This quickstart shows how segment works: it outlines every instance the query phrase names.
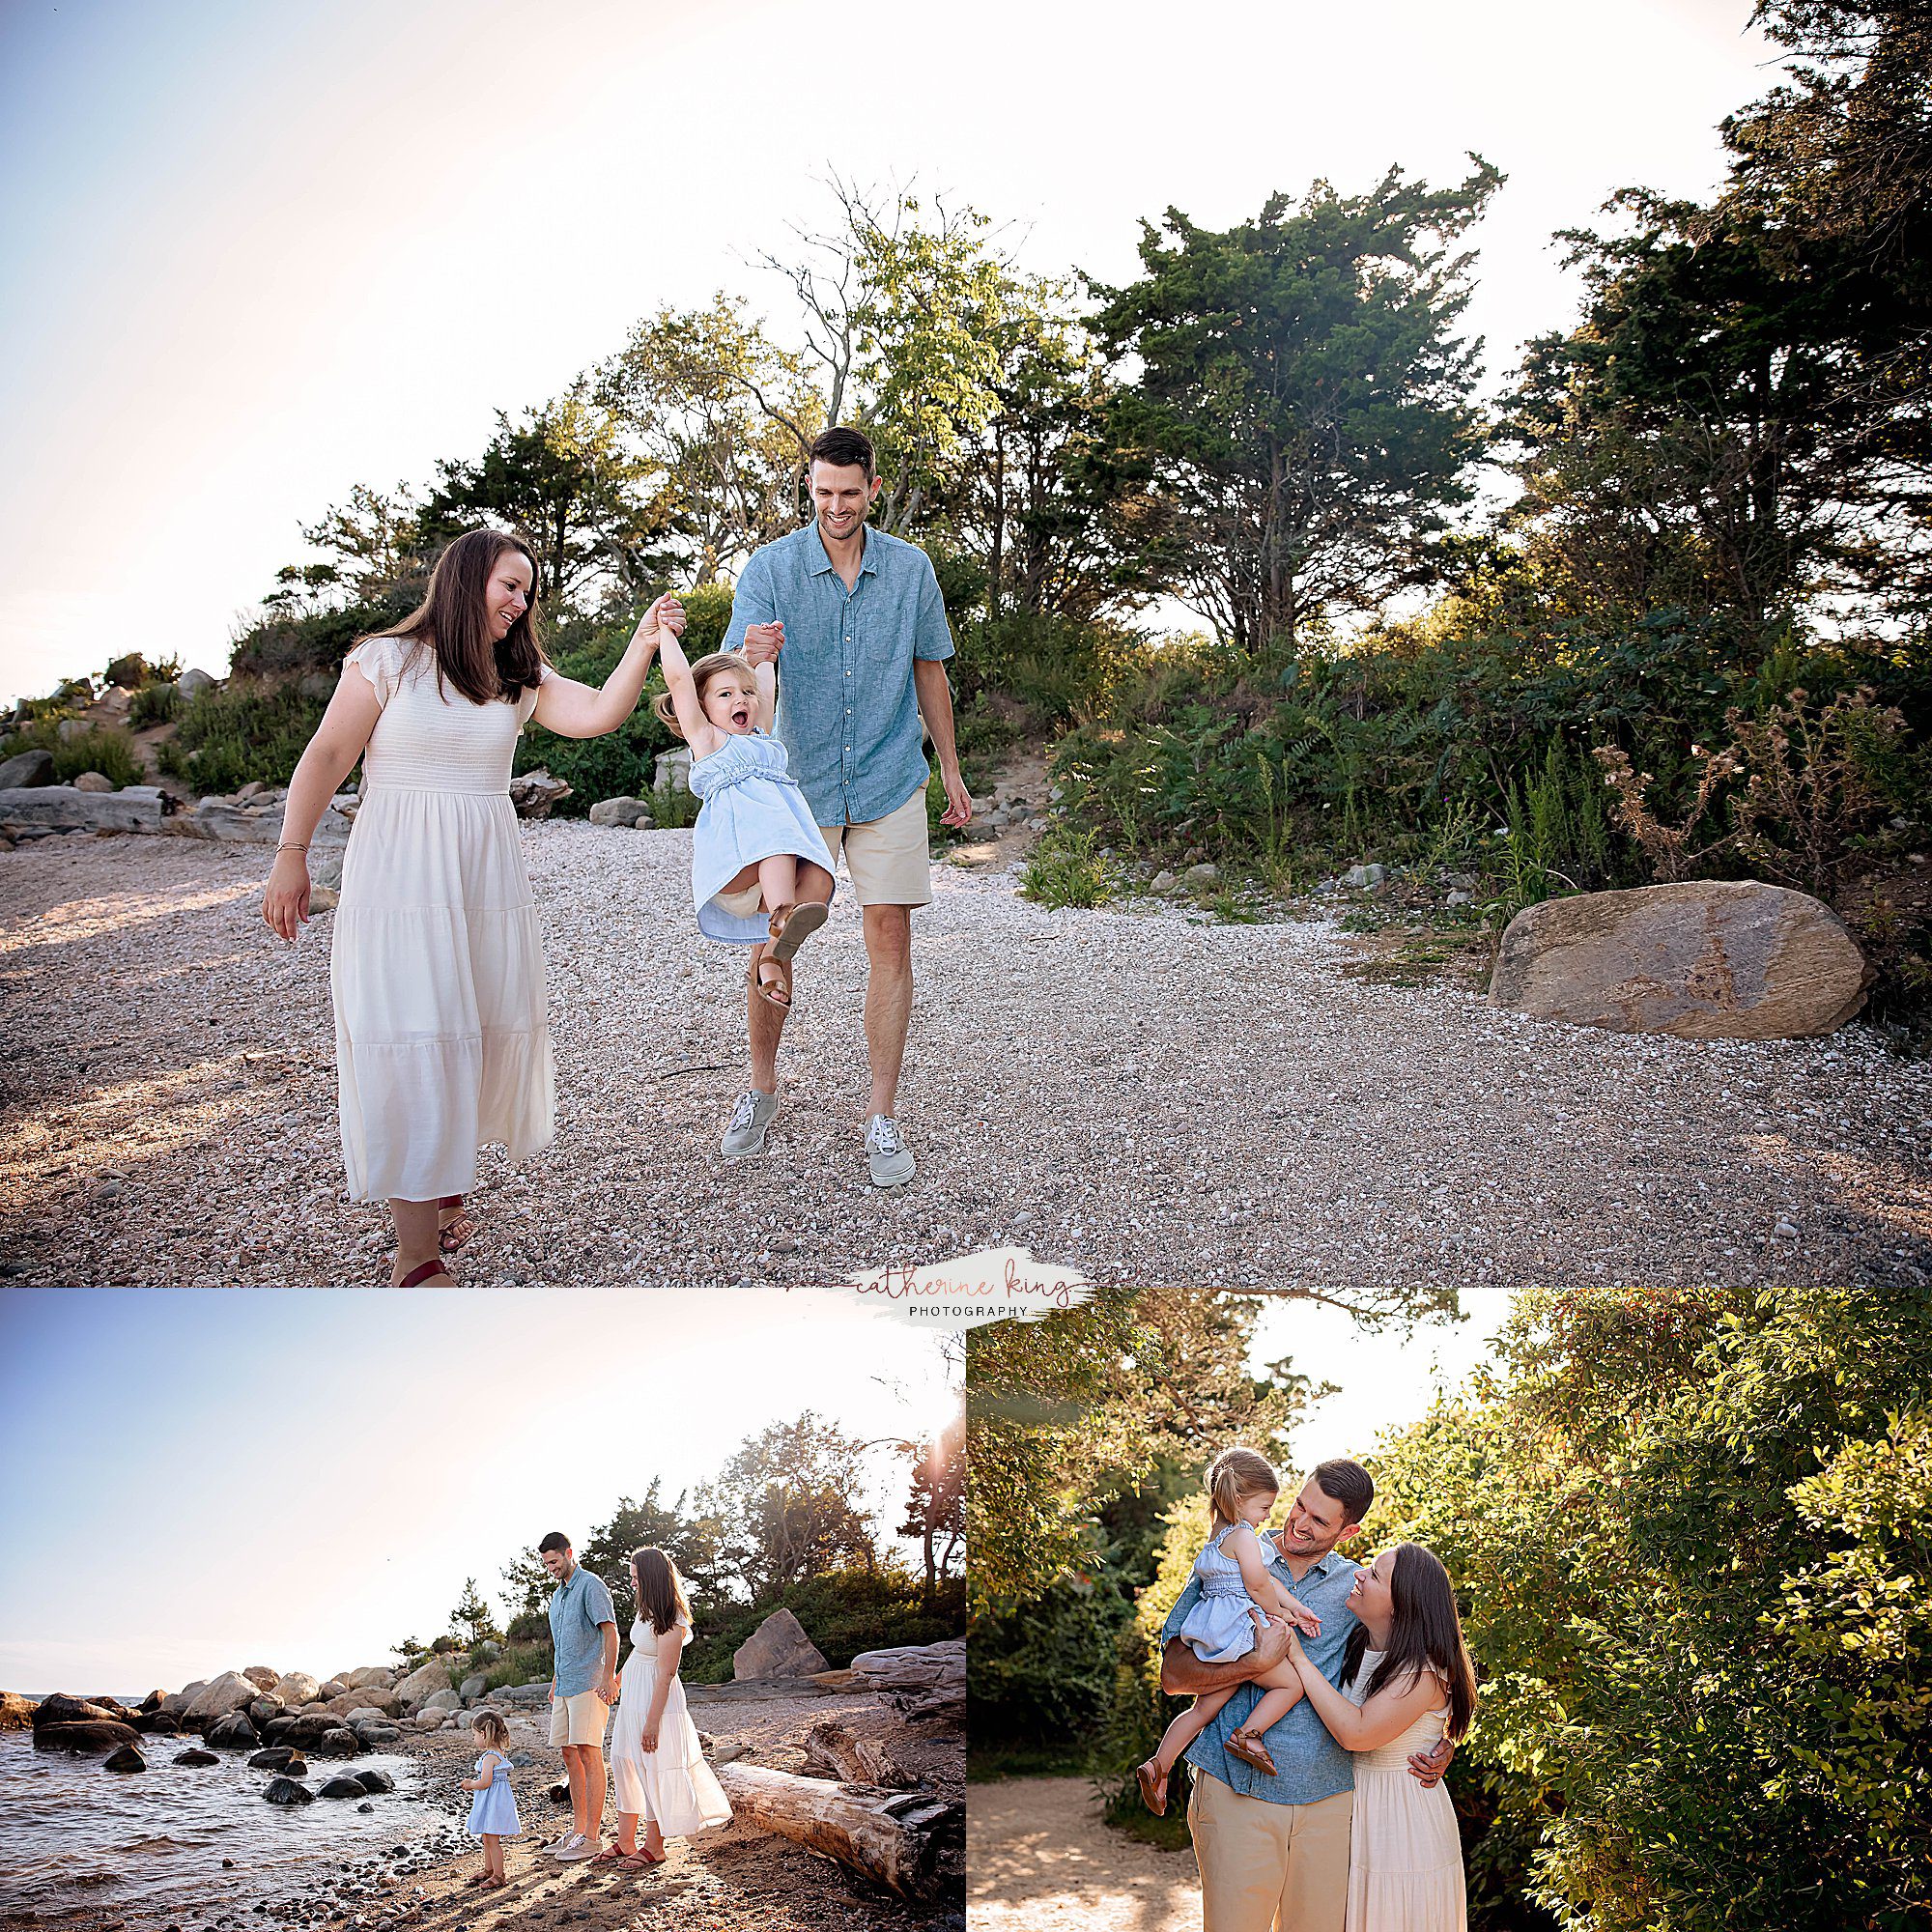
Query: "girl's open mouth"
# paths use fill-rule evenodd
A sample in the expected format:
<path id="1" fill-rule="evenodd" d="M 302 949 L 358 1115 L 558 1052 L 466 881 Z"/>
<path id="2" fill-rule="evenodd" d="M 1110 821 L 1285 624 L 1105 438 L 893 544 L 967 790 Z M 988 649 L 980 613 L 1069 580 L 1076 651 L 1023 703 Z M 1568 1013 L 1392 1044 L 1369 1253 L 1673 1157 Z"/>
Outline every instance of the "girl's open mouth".
<path id="1" fill-rule="evenodd" d="M 733 709 L 730 715 L 734 727 L 741 730 L 748 729 L 750 724 L 750 713 L 747 707 L 740 706 Z"/>

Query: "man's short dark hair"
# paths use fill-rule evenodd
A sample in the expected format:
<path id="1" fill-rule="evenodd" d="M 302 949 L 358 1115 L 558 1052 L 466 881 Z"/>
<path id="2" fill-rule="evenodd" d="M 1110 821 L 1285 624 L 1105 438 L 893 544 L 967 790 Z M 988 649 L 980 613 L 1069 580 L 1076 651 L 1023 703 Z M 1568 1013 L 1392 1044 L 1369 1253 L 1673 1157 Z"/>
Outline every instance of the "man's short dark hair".
<path id="1" fill-rule="evenodd" d="M 1342 1506 L 1347 1523 L 1363 1523 L 1374 1501 L 1375 1485 L 1368 1471 L 1356 1462 L 1347 1459 L 1333 1459 L 1320 1463 L 1313 1471 L 1313 1479 L 1323 1493 Z"/>
<path id="2" fill-rule="evenodd" d="M 571 1540 L 561 1531 L 554 1531 L 547 1534 L 538 1545 L 538 1553 L 566 1552 L 572 1548 Z"/>
<path id="3" fill-rule="evenodd" d="M 876 475 L 873 444 L 863 433 L 849 426 L 842 425 L 825 431 L 811 444 L 809 453 L 809 464 L 823 461 L 834 467 L 861 467 L 868 482 Z"/>

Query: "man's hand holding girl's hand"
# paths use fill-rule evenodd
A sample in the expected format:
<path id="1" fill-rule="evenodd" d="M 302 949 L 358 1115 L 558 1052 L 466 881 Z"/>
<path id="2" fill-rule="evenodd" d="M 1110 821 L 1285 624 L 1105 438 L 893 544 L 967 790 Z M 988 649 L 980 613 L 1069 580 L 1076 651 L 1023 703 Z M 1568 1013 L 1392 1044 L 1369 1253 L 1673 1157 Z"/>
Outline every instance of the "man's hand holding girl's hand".
<path id="1" fill-rule="evenodd" d="M 744 635 L 744 656 L 753 667 L 768 663 L 776 664 L 782 648 L 784 625 L 781 619 L 767 623 L 748 625 Z"/>

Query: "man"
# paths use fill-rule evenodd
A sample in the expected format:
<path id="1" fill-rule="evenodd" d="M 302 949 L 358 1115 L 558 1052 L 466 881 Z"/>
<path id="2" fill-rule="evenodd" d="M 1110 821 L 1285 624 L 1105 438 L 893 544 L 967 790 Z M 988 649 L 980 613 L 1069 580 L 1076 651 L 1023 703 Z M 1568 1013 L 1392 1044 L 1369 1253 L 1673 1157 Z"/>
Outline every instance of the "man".
<path id="1" fill-rule="evenodd" d="M 920 547 L 867 527 L 867 516 L 881 488 L 870 440 L 851 427 L 827 430 L 810 447 L 809 473 L 815 520 L 753 554 L 737 582 L 725 649 L 742 649 L 753 664 L 782 660 L 776 724 L 791 768 L 836 862 L 842 850 L 862 917 L 868 967 L 865 1018 L 871 1082 L 864 1140 L 873 1185 L 894 1187 L 910 1180 L 916 1164 L 894 1119 L 913 994 L 910 912 L 932 898 L 925 800 L 929 773 L 922 743 L 922 719 L 935 749 L 948 802 L 942 823 L 964 826 L 973 805 L 960 773 L 946 664 L 954 649 L 932 564 Z M 776 1058 L 786 1011 L 753 993 L 749 999 L 751 1081 L 723 1135 L 722 1151 L 730 1157 L 759 1153 L 777 1107 Z"/>
<path id="2" fill-rule="evenodd" d="M 578 1564 L 569 1538 L 554 1530 L 537 1546 L 541 1562 L 559 1586 L 550 1597 L 548 1610 L 554 1652 L 550 1743 L 561 1747 L 572 1801 L 573 1828 L 545 1850 L 559 1861 L 577 1861 L 597 1856 L 607 1789 L 602 1750 L 609 1711 L 616 1699 L 615 1666 L 619 1637 L 611 1595 L 603 1580 Z"/>
<path id="3" fill-rule="evenodd" d="M 1240 1686 L 1184 1755 L 1196 1771 L 1187 1813 L 1204 1892 L 1205 1932 L 1343 1932 L 1349 1887 L 1354 1765 L 1304 1699 L 1266 1732 L 1264 1742 L 1278 1773 L 1272 1778 L 1226 1751 L 1227 1741 L 1261 1699 L 1252 1680 L 1268 1671 L 1288 1654 L 1288 1627 L 1273 1622 L 1259 1631 L 1256 1650 L 1232 1664 L 1205 1664 L 1176 1633 L 1202 1592 L 1192 1579 L 1163 1627 L 1162 1690 L 1195 1696 L 1235 1685 Z M 1373 1480 L 1360 1464 L 1340 1459 L 1321 1463 L 1301 1490 L 1282 1529 L 1262 1542 L 1270 1568 L 1321 1623 L 1320 1636 L 1302 1639 L 1304 1650 L 1325 1677 L 1337 1682 L 1355 1618 L 1345 1605 L 1360 1567 L 1333 1553 L 1338 1543 L 1357 1532 L 1374 1497 Z M 1446 1740 L 1434 1754 L 1411 1757 L 1409 1770 L 1426 1785 L 1437 1782 L 1454 1750 Z"/>

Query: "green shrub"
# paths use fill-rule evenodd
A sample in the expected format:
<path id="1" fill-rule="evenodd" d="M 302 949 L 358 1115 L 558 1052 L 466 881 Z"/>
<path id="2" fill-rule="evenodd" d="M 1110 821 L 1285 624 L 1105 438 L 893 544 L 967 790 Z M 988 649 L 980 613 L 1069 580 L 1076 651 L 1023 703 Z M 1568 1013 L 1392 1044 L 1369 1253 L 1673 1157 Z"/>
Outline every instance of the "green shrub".
<path id="1" fill-rule="evenodd" d="M 351 647 L 363 637 L 387 629 L 419 607 L 428 579 L 415 578 L 400 583 L 374 600 L 299 615 L 275 612 L 263 618 L 235 640 L 230 675 L 247 679 L 276 677 L 289 673 L 319 672 L 334 675 Z"/>
<path id="2" fill-rule="evenodd" d="M 942 1585 L 930 1606 L 923 1603 L 921 1582 L 903 1570 L 883 1566 L 875 1570 L 837 1570 L 794 1585 L 774 1598 L 748 1605 L 701 1605 L 696 1617 L 697 1635 L 685 1652 L 683 1673 L 690 1683 L 724 1682 L 731 1678 L 732 1654 L 776 1608 L 789 1607 L 833 1668 L 844 1668 L 858 1653 L 870 1649 L 935 1642 L 964 1634 L 964 1582 L 955 1579 Z"/>
<path id="3" fill-rule="evenodd" d="M 1132 1611 L 1111 1580 L 1090 1583 L 1067 1580 L 1053 1584 L 1038 1598 L 1009 1614 L 976 1621 L 969 1650 L 969 1687 L 973 1713 L 971 1745 L 975 1754 L 991 1753 L 1004 1757 L 1028 1746 L 1043 1751 L 1045 1764 L 1082 1767 L 1109 1731 L 1117 1691 L 1119 1634 Z"/>
<path id="4" fill-rule="evenodd" d="M 176 735 L 159 750 L 162 768 L 200 793 L 227 793 L 251 781 L 272 785 L 286 784 L 327 707 L 327 696 L 304 693 L 301 680 L 270 681 L 233 676 L 225 685 L 204 692 L 182 708 Z"/>
<path id="5" fill-rule="evenodd" d="M 130 652 L 118 657 L 106 666 L 101 675 L 103 684 L 137 691 L 154 684 L 171 682 L 179 677 L 183 668 L 179 659 L 162 660 L 151 666 L 140 652 Z"/>
<path id="6" fill-rule="evenodd" d="M 60 718 L 48 716 L 14 729 L 0 744 L 0 757 L 41 748 L 51 753 L 57 782 L 70 783 L 84 772 L 97 771 L 119 786 L 143 783 L 146 778 L 139 752 L 128 730 L 116 725 L 99 725 L 63 739 L 59 732 Z"/>
<path id="7" fill-rule="evenodd" d="M 136 730 L 178 719 L 186 703 L 176 682 L 168 681 L 148 683 L 136 691 L 129 707 L 129 725 Z"/>
<path id="8" fill-rule="evenodd" d="M 1097 852 L 1094 833 L 1057 830 L 1043 838 L 1028 859 L 1021 876 L 1021 896 L 1048 908 L 1098 908 L 1116 897 L 1120 881 L 1115 867 Z"/>

